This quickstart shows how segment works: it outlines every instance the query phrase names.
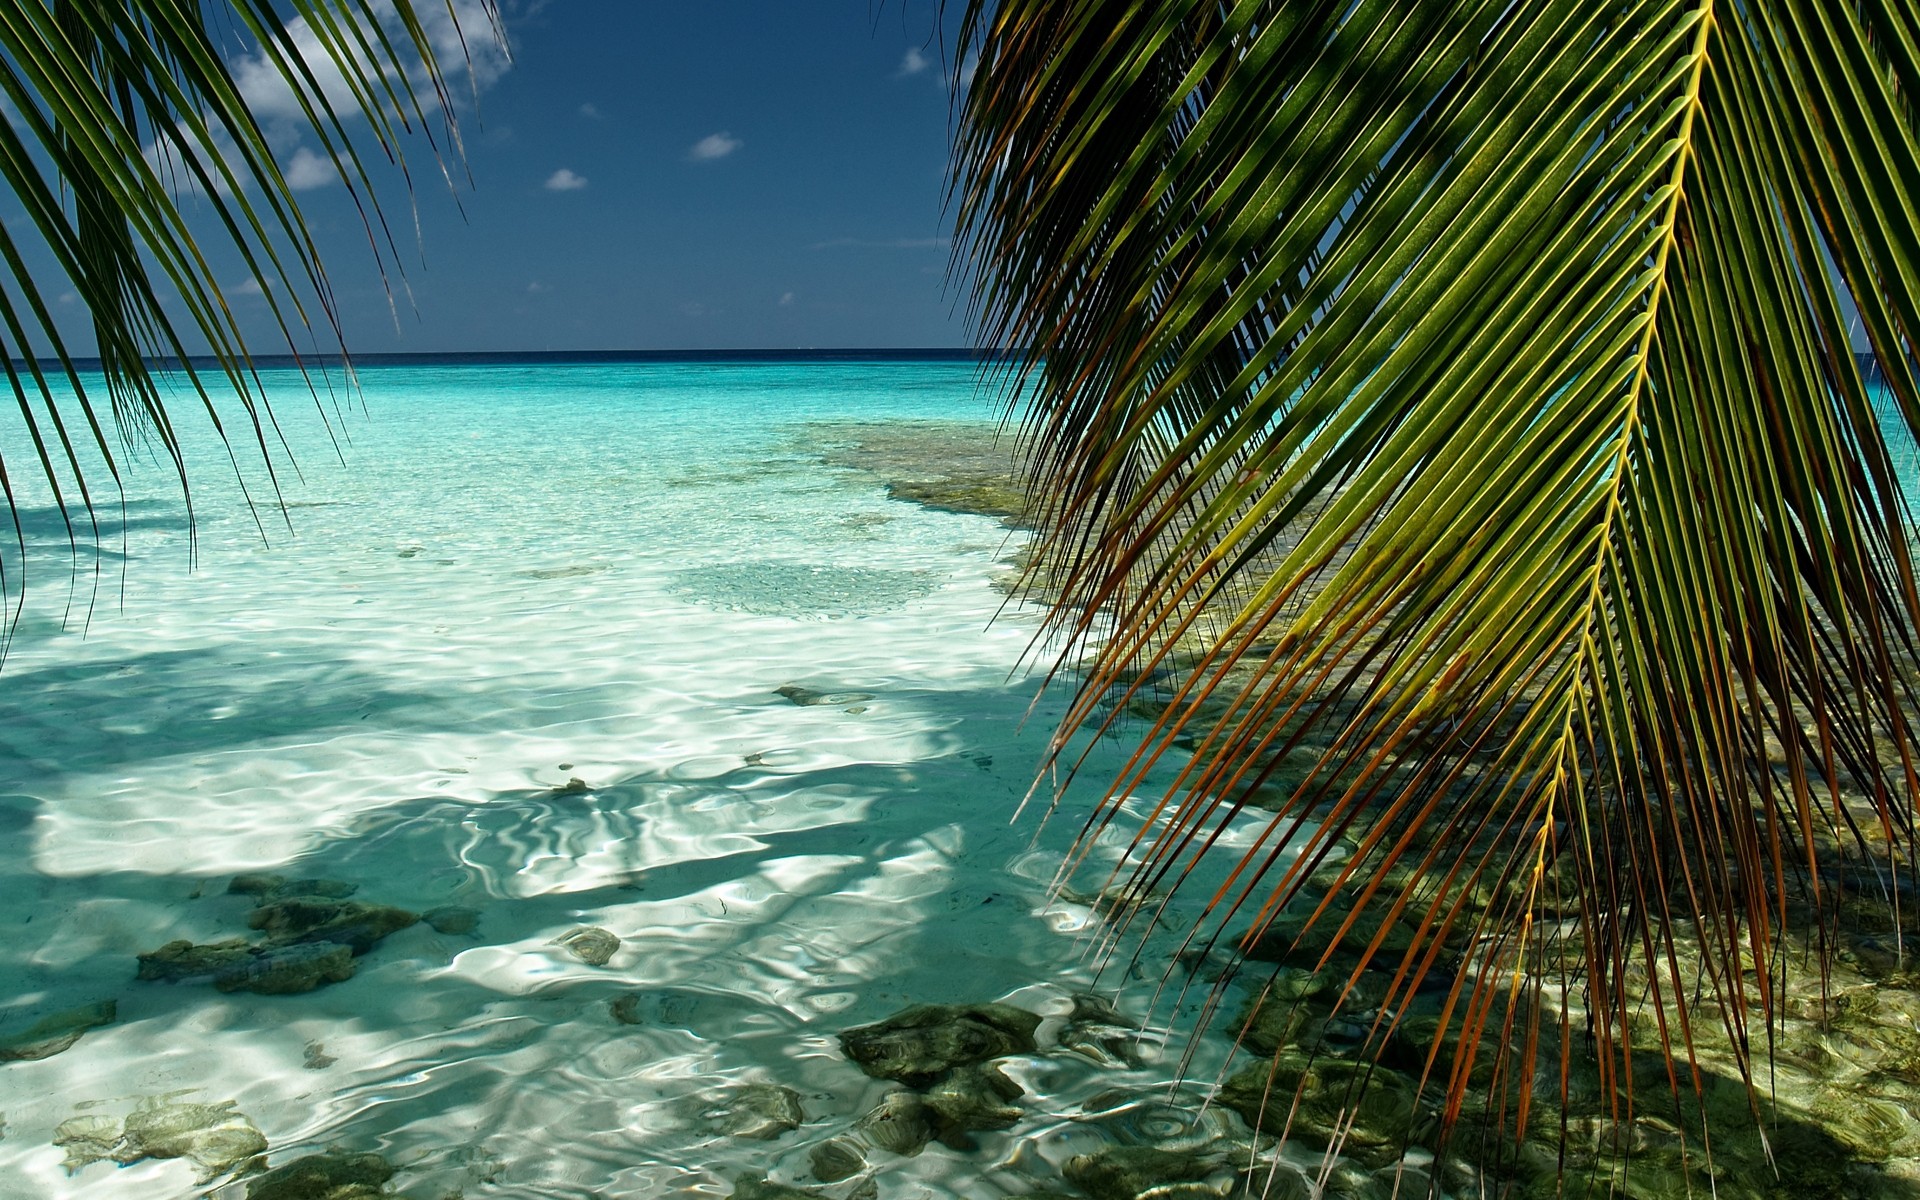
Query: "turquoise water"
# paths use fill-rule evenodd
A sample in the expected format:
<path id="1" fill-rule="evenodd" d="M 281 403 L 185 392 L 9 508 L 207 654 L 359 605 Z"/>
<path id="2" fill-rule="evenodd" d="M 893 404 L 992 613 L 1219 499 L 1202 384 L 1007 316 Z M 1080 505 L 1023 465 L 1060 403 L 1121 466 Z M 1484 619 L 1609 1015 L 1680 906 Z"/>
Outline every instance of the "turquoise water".
<path id="1" fill-rule="evenodd" d="M 1181 1048 L 1125 1034 L 1130 1062 L 1061 1049 L 1074 994 L 1094 983 L 1084 936 L 1091 910 L 1046 895 L 1074 821 L 1010 823 L 1056 713 L 1017 669 L 1038 621 L 992 586 L 1020 542 L 995 521 L 890 501 L 880 479 L 824 464 L 822 423 L 914 419 L 991 424 L 1000 411 L 966 363 L 645 364 L 364 368 L 351 412 L 322 419 L 293 374 L 269 374 L 297 471 L 275 450 L 285 521 L 255 454 L 239 447 L 240 478 L 204 427 L 189 428 L 195 534 L 167 469 L 149 461 L 129 470 L 125 515 L 103 504 L 101 553 L 74 556 L 43 502 L 27 496 L 29 594 L 0 687 L 0 1038 L 74 1008 L 114 1000 L 117 1015 L 56 1055 L 0 1065 L 0 1196 L 189 1197 L 231 1178 L 217 1153 L 168 1157 L 123 1134 L 157 1111 L 246 1149 L 255 1129 L 271 1166 L 327 1149 L 385 1155 L 408 1197 L 720 1196 L 753 1173 L 814 1186 L 810 1154 L 897 1089 L 849 1063 L 837 1035 L 912 1004 L 1009 1000 L 1045 1018 L 1035 1053 L 1000 1060 L 1025 1091 L 1012 1127 L 907 1155 L 872 1148 L 867 1169 L 831 1195 L 877 1180 L 883 1196 L 1004 1196 L 1059 1184 L 1063 1161 L 1101 1142 L 1098 1121 L 1162 1095 Z M 171 942 L 253 938 L 259 897 L 226 891 L 247 871 L 355 885 L 355 901 L 478 917 L 402 927 L 355 960 L 351 978 L 285 996 L 135 978 L 138 957 Z M 753 1139 L 717 1117 L 749 1083 L 793 1090 L 800 1125 Z M 602 965 L 584 960 L 562 939 L 586 926 L 619 938 Z M 1134 1019 L 1146 1016 L 1157 970 L 1120 999 Z M 1207 1080 L 1227 1050 L 1202 1047 L 1193 1077 Z"/>

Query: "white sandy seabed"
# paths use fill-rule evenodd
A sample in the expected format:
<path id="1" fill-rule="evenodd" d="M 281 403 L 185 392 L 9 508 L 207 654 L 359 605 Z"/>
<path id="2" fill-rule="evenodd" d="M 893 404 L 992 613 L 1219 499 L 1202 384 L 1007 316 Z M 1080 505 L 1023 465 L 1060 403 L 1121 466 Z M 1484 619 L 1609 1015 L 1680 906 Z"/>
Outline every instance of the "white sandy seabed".
<path id="1" fill-rule="evenodd" d="M 263 503 L 264 541 L 218 454 L 195 464 L 198 562 L 189 572 L 183 507 L 157 467 L 135 472 L 125 513 L 104 504 L 97 597 L 90 553 L 70 608 L 65 534 L 48 508 L 28 503 L 30 599 L 0 678 L 0 1032 L 88 1002 L 115 999 L 118 1018 L 52 1058 L 0 1065 L 0 1195 L 83 1199 L 201 1195 L 186 1159 L 65 1167 L 55 1128 L 79 1114 L 119 1119 L 143 1104 L 230 1102 L 265 1137 L 274 1166 L 329 1148 L 386 1155 L 398 1193 L 424 1198 L 725 1196 L 743 1173 L 807 1184 L 807 1153 L 898 1086 L 867 1078 L 842 1053 L 837 1034 L 915 1003 L 1008 1000 L 1042 1014 L 1041 1053 L 1004 1060 L 1025 1091 L 1020 1122 L 963 1152 L 937 1144 L 911 1159 L 874 1155 L 882 1198 L 1009 1195 L 1061 1184 L 1060 1163 L 1101 1144 L 1085 1101 L 1104 1090 L 1165 1085 L 1184 1046 L 1178 1037 L 1136 1069 L 1047 1050 L 1075 993 L 1091 986 L 1086 907 L 1047 897 L 1077 815 L 1010 823 L 1058 709 L 1014 671 L 1038 623 L 990 585 L 1012 547 L 996 522 L 888 501 L 880 484 L 791 449 L 803 421 L 985 415 L 966 368 L 649 367 L 370 371 L 344 465 L 304 440 L 300 476 L 281 473 L 292 534 Z M 244 937 L 251 899 L 224 890 L 243 871 L 350 881 L 373 904 L 477 909 L 470 934 L 412 925 L 375 946 L 350 979 L 297 996 L 135 980 L 136 955 L 171 941 Z M 806 1122 L 772 1141 L 716 1135 L 688 1117 L 704 1097 L 747 1081 L 794 1088 Z M 621 939 L 605 966 L 585 964 L 554 940 L 577 926 L 601 926 Z M 1157 963 L 1118 997 L 1139 1018 L 1159 977 Z M 1226 1051 L 1207 1044 L 1189 1071 L 1192 1090 L 1214 1078 Z M 638 1025 L 613 1020 L 608 1003 L 625 994 Z M 1181 1026 L 1177 1004 L 1163 999 L 1153 1017 Z"/>

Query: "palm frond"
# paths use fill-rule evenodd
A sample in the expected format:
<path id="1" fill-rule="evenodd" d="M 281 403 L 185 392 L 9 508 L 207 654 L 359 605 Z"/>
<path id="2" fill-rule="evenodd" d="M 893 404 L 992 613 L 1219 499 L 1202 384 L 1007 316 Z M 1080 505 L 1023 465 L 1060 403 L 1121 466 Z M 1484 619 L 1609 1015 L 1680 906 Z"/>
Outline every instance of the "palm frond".
<path id="1" fill-rule="evenodd" d="M 23 563 L 26 542 L 15 510 L 17 474 L 41 477 L 72 532 L 74 516 L 91 522 L 102 481 L 90 478 L 99 462 L 117 487 L 120 446 L 147 439 L 171 459 L 186 489 L 185 463 L 156 376 L 157 364 L 178 364 L 210 422 L 228 440 L 228 421 L 189 355 L 206 352 L 237 398 L 236 418 L 267 461 L 271 419 L 241 329 L 201 243 L 213 237 L 239 254 L 292 352 L 313 326 L 340 344 L 333 296 L 299 205 L 222 50 L 232 28 L 242 30 L 278 75 L 362 214 L 377 258 L 398 256 L 374 201 L 368 168 L 318 73 L 338 74 L 381 155 L 405 172 L 402 139 L 412 129 L 433 137 L 418 93 L 424 85 L 449 130 L 455 127 L 445 74 L 411 0 L 294 0 L 290 7 L 267 0 L 136 0 L 27 0 L 0 8 L 0 176 L 27 213 L 26 229 L 0 228 L 0 356 L 31 447 L 0 447 L 0 474 Z M 87 382 L 48 300 L 69 290 L 90 315 L 105 396 Z M 0 592 L 19 612 L 25 590 L 0 567 Z M 383 13 L 403 32 L 398 39 L 386 32 Z M 190 220 L 186 196 L 206 210 Z"/>
<path id="2" fill-rule="evenodd" d="M 1208 904 L 1197 941 L 1334 940 L 1390 982 L 1369 1039 L 1377 1052 L 1427 976 L 1453 972 L 1445 1009 L 1463 1052 L 1422 1067 L 1459 1118 L 1482 1035 L 1584 1021 L 1605 1075 L 1631 1085 L 1636 1014 L 1655 1014 L 1659 1046 L 1684 1065 L 1696 1055 L 1696 1011 L 1717 1012 L 1743 1075 L 1752 1080 L 1790 939 L 1837 919 L 1840 885 L 1825 854 L 1850 846 L 1892 868 L 1913 841 L 1917 701 L 1911 524 L 1887 429 L 1920 426 L 1911 338 L 1920 325 L 1919 11 L 1906 0 L 1626 0 L 1622 3 L 1163 1 L 1128 5 L 974 0 L 965 17 L 980 62 L 962 111 L 954 184 L 982 341 L 1022 347 L 1042 530 L 1034 556 L 1082 674 L 1052 755 L 1072 778 L 1076 730 L 1109 728 L 1177 664 L 1178 684 L 1089 822 L 1083 851 L 1135 793 L 1159 797 L 1118 872 L 1140 894 L 1179 882 L 1291 759 L 1317 754 Z M 1525 1130 L 1535 1074 L 1514 1064 L 1504 1112 Z"/>

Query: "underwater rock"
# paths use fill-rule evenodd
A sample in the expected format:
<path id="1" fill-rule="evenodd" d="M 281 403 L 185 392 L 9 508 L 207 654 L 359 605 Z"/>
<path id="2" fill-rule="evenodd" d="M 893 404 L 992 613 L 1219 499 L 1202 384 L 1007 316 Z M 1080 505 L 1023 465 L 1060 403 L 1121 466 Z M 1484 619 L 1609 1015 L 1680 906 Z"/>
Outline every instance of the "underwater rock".
<path id="1" fill-rule="evenodd" d="M 974 1064 L 958 1068 L 933 1086 L 925 1095 L 925 1104 L 942 1118 L 946 1124 L 960 1131 L 994 1130 L 1008 1128 L 1020 1119 L 1022 1111 L 1008 1102 L 1023 1096 L 1024 1090 L 996 1067 L 988 1064 Z"/>
<path id="2" fill-rule="evenodd" d="M 788 684 L 774 689 L 774 694 L 781 696 L 797 706 L 839 706 L 858 703 L 875 698 L 872 693 L 850 692 L 827 693 L 792 684 Z"/>
<path id="3" fill-rule="evenodd" d="M 919 1095 L 904 1091 L 887 1094 L 877 1106 L 854 1123 L 853 1130 L 867 1144 L 904 1156 L 918 1155 L 934 1137 L 936 1115 Z"/>
<path id="4" fill-rule="evenodd" d="M 56 1128 L 53 1145 L 67 1149 L 65 1164 L 70 1174 L 91 1163 L 107 1159 L 124 1166 L 148 1159 L 187 1159 L 196 1167 L 196 1182 L 202 1185 L 249 1162 L 268 1148 L 265 1138 L 231 1100 L 215 1104 L 173 1103 L 160 1096 L 143 1099 L 122 1124 L 105 1115 L 83 1115 L 69 1119 Z"/>
<path id="5" fill-rule="evenodd" d="M 1146 1147 L 1115 1146 L 1070 1159 L 1062 1169 L 1065 1179 L 1098 1200 L 1134 1200 L 1150 1193 L 1156 1198 L 1219 1197 L 1225 1193 L 1204 1183 L 1214 1164 L 1204 1155 Z"/>
<path id="6" fill-rule="evenodd" d="M 202 979 L 244 963 L 253 955 L 254 947 L 243 939 L 231 939 L 209 944 L 198 944 L 182 939 L 167 943 L 152 952 L 138 955 L 138 980 L 174 982 Z"/>
<path id="7" fill-rule="evenodd" d="M 1239 1039 L 1240 1045 L 1262 1056 L 1271 1057 L 1282 1049 L 1295 1044 L 1309 1021 L 1309 1015 L 1299 1004 L 1272 996 L 1263 999 L 1251 996 L 1239 1013 L 1224 1031 Z"/>
<path id="8" fill-rule="evenodd" d="M 109 1159 L 120 1138 L 120 1122 L 107 1115 L 87 1114 L 70 1118 L 56 1127 L 52 1144 L 67 1151 L 62 1165 L 70 1175 L 93 1162 Z"/>
<path id="9" fill-rule="evenodd" d="M 731 1196 L 733 1200 L 827 1200 L 826 1193 L 817 1190 L 769 1182 L 763 1175 L 747 1175 L 737 1179 Z"/>
<path id="10" fill-rule="evenodd" d="M 315 1040 L 304 1044 L 302 1067 L 308 1070 L 323 1070 L 337 1062 L 337 1058 L 327 1052 L 322 1042 Z"/>
<path id="11" fill-rule="evenodd" d="M 574 795 L 588 793 L 595 790 L 580 777 L 570 777 L 566 782 L 551 789 L 552 793 L 558 795 Z"/>
<path id="12" fill-rule="evenodd" d="M 394 907 L 326 897 L 292 896 L 262 904 L 249 915 L 248 926 L 266 933 L 270 943 L 289 944 L 328 942 L 349 946 L 355 956 L 363 955 L 386 936 L 419 922 L 420 915 Z"/>
<path id="13" fill-rule="evenodd" d="M 839 1036 L 845 1053 L 870 1077 L 898 1080 L 914 1087 L 926 1087 L 955 1067 L 1016 1053 L 1031 1052 L 1036 1048 L 1033 1035 L 1041 1020 L 1037 1015 L 1010 1005 L 994 1003 L 974 1005 L 917 1005 L 874 1024 L 849 1029 Z"/>
<path id="14" fill-rule="evenodd" d="M 439 906 L 423 914 L 421 919 L 437 932 L 448 935 L 462 935 L 471 933 L 476 929 L 480 916 L 478 909 L 464 906 Z"/>
<path id="15" fill-rule="evenodd" d="M 575 927 L 549 943 L 563 946 L 579 960 L 596 967 L 607 965 L 622 943 L 618 936 L 601 927 Z"/>
<path id="16" fill-rule="evenodd" d="M 112 1023 L 116 1019 L 117 1001 L 109 999 L 50 1015 L 19 1032 L 0 1039 L 0 1062 L 34 1061 L 47 1058 L 69 1049 L 88 1030 Z"/>
<path id="17" fill-rule="evenodd" d="M 711 1095 L 690 1098 L 689 1108 L 694 1119 L 703 1132 L 710 1136 L 727 1136 L 759 1140 L 771 1140 L 799 1126 L 805 1119 L 798 1093 L 783 1086 L 764 1083 L 749 1083 L 721 1088 Z"/>
<path id="18" fill-rule="evenodd" d="M 174 982 L 209 980 L 221 991 L 247 990 L 265 994 L 292 994 L 311 990 L 326 982 L 338 982 L 354 975 L 351 947 L 337 944 L 255 946 L 239 938 L 212 944 L 199 945 L 183 940 L 171 942 L 150 953 L 139 955 L 139 980 Z"/>
<path id="19" fill-rule="evenodd" d="M 1185 1105 L 1170 1100 L 1165 1089 L 1116 1089 L 1100 1092 L 1086 1100 L 1073 1120 L 1091 1125 L 1116 1144 L 1187 1153 L 1239 1152 L 1252 1150 L 1248 1132 L 1239 1119 L 1218 1106 L 1201 1104 L 1198 1100 Z"/>
<path id="20" fill-rule="evenodd" d="M 1284 1052 L 1276 1061 L 1256 1063 L 1228 1079 L 1220 1088 L 1219 1101 L 1242 1116 L 1249 1125 L 1277 1135 L 1285 1134 L 1324 1146 L 1340 1136 L 1346 1151 L 1418 1143 L 1430 1130 L 1432 1114 L 1423 1109 L 1412 1081 L 1392 1070 L 1338 1059 L 1318 1058 Z"/>
<path id="21" fill-rule="evenodd" d="M 1073 1008 L 1058 1038 L 1060 1048 L 1082 1056 L 1102 1066 L 1137 1067 L 1143 1062 L 1136 1024 L 1127 1019 L 1102 998 L 1089 994 L 1077 994 L 1072 997 Z"/>
<path id="22" fill-rule="evenodd" d="M 295 994 L 313 990 L 323 983 L 344 981 L 355 974 L 354 952 L 349 945 L 333 943 L 314 943 L 262 948 L 245 959 L 215 973 L 212 978 L 213 986 L 222 992 L 247 991 L 269 995 Z"/>
<path id="23" fill-rule="evenodd" d="M 250 1180 L 245 1194 L 246 1200 L 371 1200 L 388 1195 L 384 1187 L 396 1169 L 378 1154 L 353 1154 L 331 1151 L 303 1157 Z"/>
<path id="24" fill-rule="evenodd" d="M 636 992 L 628 992 L 614 998 L 609 1005 L 611 1014 L 618 1023 L 629 1025 L 640 1025 L 644 1023 L 643 1008 L 646 1002 L 644 994 Z"/>
<path id="25" fill-rule="evenodd" d="M 855 1175 L 866 1168 L 866 1161 L 858 1145 L 849 1139 L 837 1137 L 814 1146 L 809 1153 L 809 1161 L 815 1178 L 828 1183 L 837 1182 Z"/>

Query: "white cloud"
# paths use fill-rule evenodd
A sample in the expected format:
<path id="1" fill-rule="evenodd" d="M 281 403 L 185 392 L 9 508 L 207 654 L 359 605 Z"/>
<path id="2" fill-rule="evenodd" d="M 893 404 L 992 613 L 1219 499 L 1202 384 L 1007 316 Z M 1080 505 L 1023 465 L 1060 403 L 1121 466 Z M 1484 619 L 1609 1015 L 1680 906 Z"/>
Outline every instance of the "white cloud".
<path id="1" fill-rule="evenodd" d="M 604 119 L 604 114 L 591 102 L 586 102 L 579 107 L 578 111 L 581 116 L 596 120 Z"/>
<path id="2" fill-rule="evenodd" d="M 932 61 L 918 48 L 909 47 L 906 51 L 899 67 L 896 72 L 896 78 L 917 75 L 927 70 Z"/>
<path id="3" fill-rule="evenodd" d="M 795 302 L 795 294 L 791 291 L 787 291 L 782 294 L 777 303 L 782 307 L 791 307 Z"/>
<path id="4" fill-rule="evenodd" d="M 338 173 L 331 161 L 301 145 L 282 170 L 289 187 L 295 190 L 309 190 L 330 185 L 338 180 Z"/>
<path id="5" fill-rule="evenodd" d="M 709 161 L 727 157 L 744 143 L 726 131 L 722 131 L 708 136 L 695 143 L 689 150 L 689 157 L 696 161 Z"/>
<path id="6" fill-rule="evenodd" d="M 526 288 L 527 292 L 534 295 L 543 294 L 551 290 L 548 286 L 538 281 L 531 281 Z"/>
<path id="7" fill-rule="evenodd" d="M 415 6 L 421 29 L 441 66 L 452 80 L 467 74 L 469 88 L 451 87 L 450 95 L 482 89 L 498 80 L 511 66 L 511 55 L 496 34 L 485 0 L 450 0 Z M 230 65 L 237 87 L 256 115 L 267 121 L 278 119 L 303 125 L 308 124 L 298 96 L 272 58 L 262 51 L 242 55 Z M 312 74 L 312 82 L 300 85 L 309 98 L 323 98 L 342 118 L 357 113 L 360 106 L 320 35 L 304 18 L 296 16 L 285 24 L 292 51 Z M 390 0 L 373 0 L 370 6 L 395 47 L 407 47 L 411 41 Z M 432 90 L 423 73 L 410 80 L 428 105 L 432 103 Z M 349 54 L 370 74 L 373 63 L 354 45 Z M 366 43 L 379 46 L 379 38 L 370 33 Z M 351 43 L 353 37 L 343 28 L 340 33 Z"/>
<path id="8" fill-rule="evenodd" d="M 545 181 L 544 186 L 547 190 L 558 191 L 572 191 L 588 187 L 588 180 L 570 169 L 564 167 L 557 170 Z"/>
<path id="9" fill-rule="evenodd" d="M 259 296 L 264 295 L 264 291 L 257 277 L 250 276 L 238 284 L 226 289 L 229 294 L 239 296 Z"/>

